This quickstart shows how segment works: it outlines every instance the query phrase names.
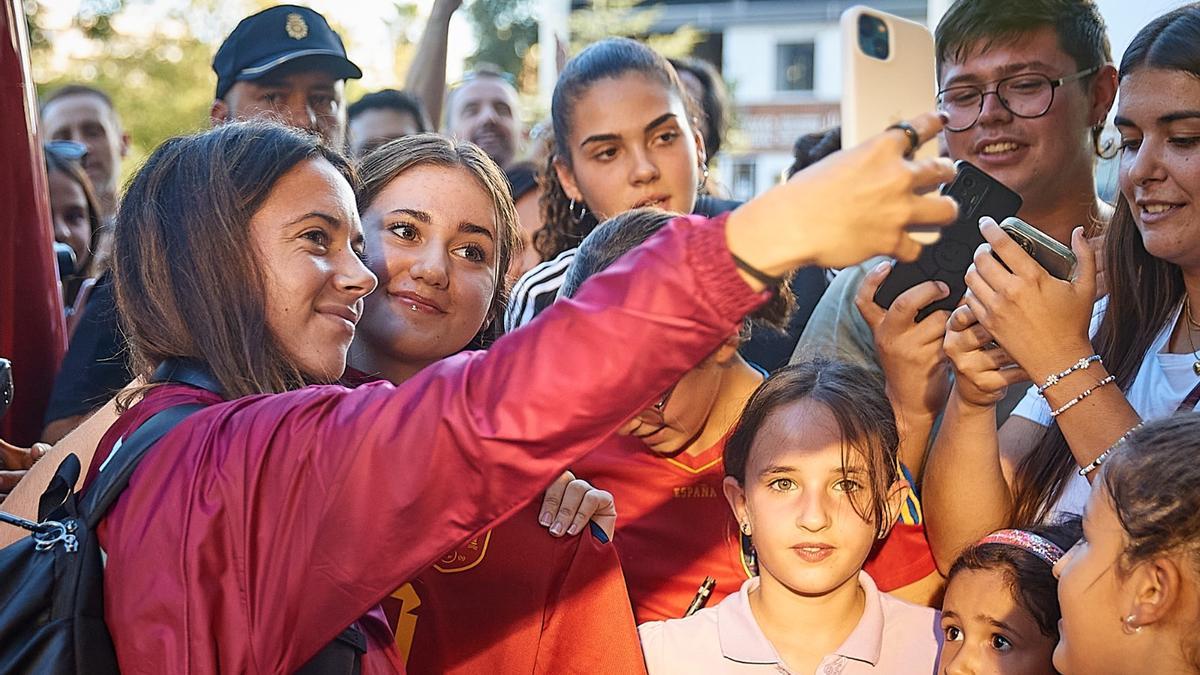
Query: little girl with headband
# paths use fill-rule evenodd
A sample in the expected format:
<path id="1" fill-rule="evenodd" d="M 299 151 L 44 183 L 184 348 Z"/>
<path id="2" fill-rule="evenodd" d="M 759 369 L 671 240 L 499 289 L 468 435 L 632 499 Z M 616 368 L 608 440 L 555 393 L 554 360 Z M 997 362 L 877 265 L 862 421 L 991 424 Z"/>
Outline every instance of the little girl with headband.
<path id="1" fill-rule="evenodd" d="M 1074 518 L 1052 525 L 1035 527 L 1028 530 L 1007 529 L 993 532 L 962 553 L 949 572 L 941 620 L 944 639 L 938 671 L 939 675 L 990 674 L 1019 675 L 1051 675 L 1057 672 L 1052 664 L 1052 655 L 1059 638 L 1060 609 L 1057 594 L 1057 583 L 1052 568 L 1081 536 L 1080 520 Z"/>

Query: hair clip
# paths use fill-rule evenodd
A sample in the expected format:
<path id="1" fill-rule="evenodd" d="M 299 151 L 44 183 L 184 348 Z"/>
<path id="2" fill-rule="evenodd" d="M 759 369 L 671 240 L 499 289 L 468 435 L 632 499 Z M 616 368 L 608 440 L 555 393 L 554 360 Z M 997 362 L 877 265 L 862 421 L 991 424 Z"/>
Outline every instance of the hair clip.
<path id="1" fill-rule="evenodd" d="M 1001 544 L 1013 546 L 1020 548 L 1040 558 L 1053 567 L 1064 556 L 1064 551 L 1057 545 L 1043 537 L 1028 531 L 1015 529 L 1004 529 L 992 533 L 982 538 L 977 544 Z"/>

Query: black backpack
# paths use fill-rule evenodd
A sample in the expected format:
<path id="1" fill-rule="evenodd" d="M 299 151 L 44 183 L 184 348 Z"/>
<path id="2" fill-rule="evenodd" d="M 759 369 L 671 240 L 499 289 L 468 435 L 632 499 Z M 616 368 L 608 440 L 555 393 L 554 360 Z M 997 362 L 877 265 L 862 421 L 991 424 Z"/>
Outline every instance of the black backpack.
<path id="1" fill-rule="evenodd" d="M 85 493 L 73 491 L 82 466 L 74 454 L 64 458 L 39 502 L 39 522 L 34 522 L 0 511 L 0 528 L 10 524 L 30 531 L 31 535 L 0 550 L 0 674 L 16 673 L 105 675 L 119 673 L 114 645 L 104 620 L 103 569 L 96 527 L 124 489 L 140 460 L 156 441 L 204 405 L 188 404 L 165 409 L 151 417 L 126 438 Z M 361 656 L 366 650 L 366 636 L 352 625 L 297 672 L 353 675 L 361 671 Z M 219 393 L 215 378 L 202 366 L 179 360 L 169 360 L 156 371 L 154 380 L 177 382 Z"/>

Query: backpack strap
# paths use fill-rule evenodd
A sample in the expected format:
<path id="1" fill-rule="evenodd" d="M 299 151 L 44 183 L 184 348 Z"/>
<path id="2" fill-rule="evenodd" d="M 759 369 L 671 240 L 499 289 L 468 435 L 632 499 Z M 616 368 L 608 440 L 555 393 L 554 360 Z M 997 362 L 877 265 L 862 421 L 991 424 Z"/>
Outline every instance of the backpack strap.
<path id="1" fill-rule="evenodd" d="M 181 404 L 163 410 L 152 416 L 113 449 L 94 482 L 83 496 L 80 509 L 87 521 L 89 528 L 94 528 L 123 491 L 143 456 L 160 438 L 193 413 L 207 406 L 200 404 Z M 185 384 L 223 396 L 220 383 L 204 363 L 196 360 L 183 358 L 168 358 L 159 364 L 150 380 L 154 382 L 171 382 Z"/>
<path id="2" fill-rule="evenodd" d="M 81 462 L 76 454 L 70 453 L 60 463 L 54 476 L 39 500 L 38 523 L 45 521 L 53 511 L 63 505 L 74 490 L 81 471 Z"/>
<path id="3" fill-rule="evenodd" d="M 200 404 L 182 404 L 165 409 L 152 416 L 117 446 L 91 486 L 83 494 L 80 510 L 86 520 L 89 529 L 93 529 L 124 490 L 131 476 L 146 453 L 158 440 L 191 414 L 208 406 Z"/>

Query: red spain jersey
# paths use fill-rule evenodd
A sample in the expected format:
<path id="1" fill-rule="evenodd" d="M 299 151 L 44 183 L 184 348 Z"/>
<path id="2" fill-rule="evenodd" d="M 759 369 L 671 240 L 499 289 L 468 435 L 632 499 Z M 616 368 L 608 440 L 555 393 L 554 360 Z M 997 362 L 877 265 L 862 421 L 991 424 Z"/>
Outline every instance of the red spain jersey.
<path id="1" fill-rule="evenodd" d="M 576 475 L 613 494 L 618 513 L 617 530 L 614 538 L 638 623 L 682 617 L 707 575 L 717 582 L 705 606 L 714 606 L 728 594 L 737 592 L 751 573 L 752 562 L 742 548 L 742 538 L 721 486 L 724 478 L 723 455 L 725 439 L 696 456 L 659 457 L 651 453 L 637 438 L 614 436 L 572 466 Z M 937 569 L 924 536 L 924 525 L 913 525 L 897 523 L 886 540 L 876 545 L 863 568 L 878 581 L 879 590 L 891 591 L 922 579 Z"/>
<path id="2" fill-rule="evenodd" d="M 555 538 L 536 522 L 540 507 L 540 498 L 485 534 L 468 541 L 384 601 L 384 609 L 396 631 L 397 646 L 406 659 L 408 674 L 496 675 L 546 673 L 645 673 L 643 659 L 628 595 L 616 551 L 598 528 L 586 529 L 579 536 Z"/>
<path id="3" fill-rule="evenodd" d="M 613 494 L 618 514 L 615 541 L 638 623 L 682 617 L 706 576 L 712 576 L 717 582 L 707 606 L 714 606 L 726 595 L 737 591 L 750 574 L 742 554 L 736 524 L 722 490 L 724 440 L 694 457 L 682 454 L 669 458 L 653 455 L 639 439 L 615 435 L 571 467 L 577 476 Z"/>

